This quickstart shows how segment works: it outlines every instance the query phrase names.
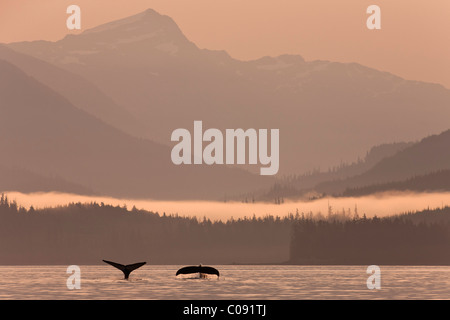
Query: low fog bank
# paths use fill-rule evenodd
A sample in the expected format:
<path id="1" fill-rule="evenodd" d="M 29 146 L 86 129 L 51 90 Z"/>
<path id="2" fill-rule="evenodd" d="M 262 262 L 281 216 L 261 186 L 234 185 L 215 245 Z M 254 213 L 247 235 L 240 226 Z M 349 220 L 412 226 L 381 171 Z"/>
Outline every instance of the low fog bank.
<path id="1" fill-rule="evenodd" d="M 201 218 L 206 217 L 212 220 L 220 220 L 225 221 L 232 218 L 236 219 L 246 217 L 263 217 L 267 215 L 282 216 L 298 213 L 311 213 L 326 216 L 330 210 L 335 213 L 355 214 L 355 208 L 360 216 L 364 214 L 368 217 L 376 216 L 380 217 L 429 208 L 439 208 L 450 204 L 450 192 L 424 193 L 400 192 L 392 192 L 360 197 L 344 197 L 336 198 L 330 197 L 309 201 L 286 201 L 282 204 L 266 203 L 254 203 L 200 201 L 166 201 L 126 199 L 59 193 L 35 193 L 27 194 L 16 192 L 5 192 L 11 201 L 16 201 L 18 205 L 28 208 L 32 205 L 35 209 L 63 205 L 74 202 L 88 203 L 92 202 L 103 203 L 115 206 L 125 206 L 130 209 L 134 206 L 138 209 L 142 209 L 162 214 L 195 217 Z"/>
<path id="2" fill-rule="evenodd" d="M 353 209 L 345 207 L 360 199 L 323 199 L 319 201 L 287 203 L 281 205 L 201 202 L 128 202 L 122 199 L 112 199 L 90 198 L 78 198 L 72 195 L 29 195 L 32 207 L 26 208 L 24 194 L 1 195 L 0 204 L 0 264 L 6 265 L 51 264 L 95 264 L 104 259 L 129 263 L 137 261 L 147 261 L 152 264 L 197 264 L 201 262 L 214 264 L 247 263 L 342 264 L 368 264 L 375 260 L 382 264 L 429 264 L 434 265 L 449 264 L 450 236 L 450 206 L 433 210 L 431 199 L 424 194 L 379 196 L 356 203 Z M 401 211 L 415 211 L 410 213 L 380 219 L 383 205 L 394 213 Z M 364 206 L 374 205 L 377 217 L 371 218 Z M 430 206 L 431 210 L 411 210 L 413 204 L 420 206 Z M 166 209 L 171 204 L 174 211 L 161 210 L 156 214 L 157 205 Z M 136 206 L 142 207 L 148 204 L 153 210 L 138 210 Z M 211 221 L 213 214 L 222 221 Z M 55 201 L 59 198 L 64 204 L 59 206 Z M 47 196 L 54 202 L 45 202 Z M 230 212 L 234 213 L 232 219 L 223 221 L 231 217 Z M 435 200 L 443 197 L 435 194 Z M 412 202 L 421 198 L 422 202 Z"/>

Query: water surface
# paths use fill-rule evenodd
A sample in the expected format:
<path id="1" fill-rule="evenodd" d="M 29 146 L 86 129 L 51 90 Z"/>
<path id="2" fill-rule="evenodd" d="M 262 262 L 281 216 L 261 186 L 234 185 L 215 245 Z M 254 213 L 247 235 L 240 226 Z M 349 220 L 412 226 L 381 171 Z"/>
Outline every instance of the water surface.
<path id="1" fill-rule="evenodd" d="M 369 276 L 366 272 L 367 266 L 294 266 L 266 265 L 262 266 L 244 265 L 234 265 L 214 266 L 221 271 L 221 277 L 212 276 L 206 279 L 182 276 L 175 277 L 176 270 L 182 266 L 164 265 L 146 265 L 132 273 L 128 281 L 124 280 L 121 272 L 113 267 L 100 265 L 102 266 L 81 266 L 81 290 L 68 290 L 66 283 L 69 276 L 66 272 L 68 266 L 0 266 L 2 277 L 0 281 L 0 299 L 93 299 L 97 300 L 122 299 L 184 299 L 188 300 L 203 299 L 259 299 L 282 300 L 317 299 L 450 299 L 450 267 L 435 266 L 381 266 L 381 290 L 368 290 L 366 282 Z"/>

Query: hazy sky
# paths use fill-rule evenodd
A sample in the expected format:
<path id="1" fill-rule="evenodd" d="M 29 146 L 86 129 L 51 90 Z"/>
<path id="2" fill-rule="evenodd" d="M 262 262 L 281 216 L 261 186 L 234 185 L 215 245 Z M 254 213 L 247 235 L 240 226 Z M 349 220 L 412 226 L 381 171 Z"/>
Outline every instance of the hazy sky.
<path id="1" fill-rule="evenodd" d="M 187 37 L 201 48 L 226 50 L 232 57 L 245 60 L 288 53 L 301 55 L 307 60 L 322 59 L 343 62 L 357 62 L 377 69 L 394 73 L 407 79 L 427 81 L 441 83 L 450 89 L 450 0 L 444 0 L 271 0 L 78 0 L 0 0 L 0 43 L 30 40 L 58 40 L 70 31 L 66 29 L 66 8 L 71 4 L 80 5 L 82 12 L 82 30 L 87 29 L 103 23 L 128 16 L 150 8 L 173 18 Z M 375 3 L 381 7 L 382 30 L 370 30 L 366 29 L 367 7 Z"/>

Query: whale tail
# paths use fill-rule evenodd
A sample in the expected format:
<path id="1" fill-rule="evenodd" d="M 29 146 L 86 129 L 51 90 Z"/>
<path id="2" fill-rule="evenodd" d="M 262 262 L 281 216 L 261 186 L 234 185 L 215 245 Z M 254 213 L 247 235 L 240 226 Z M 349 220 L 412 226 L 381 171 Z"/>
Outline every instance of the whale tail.
<path id="1" fill-rule="evenodd" d="M 111 265 L 120 270 L 124 273 L 124 279 L 128 279 L 131 272 L 146 264 L 146 262 L 135 263 L 135 264 L 124 265 L 117 263 L 105 260 L 101 260 L 104 262 Z"/>
<path id="2" fill-rule="evenodd" d="M 218 270 L 212 267 L 199 265 L 200 266 L 187 266 L 180 269 L 176 272 L 176 277 L 180 274 L 184 274 L 199 273 L 201 278 L 202 277 L 206 274 L 210 274 L 220 276 L 220 274 Z"/>

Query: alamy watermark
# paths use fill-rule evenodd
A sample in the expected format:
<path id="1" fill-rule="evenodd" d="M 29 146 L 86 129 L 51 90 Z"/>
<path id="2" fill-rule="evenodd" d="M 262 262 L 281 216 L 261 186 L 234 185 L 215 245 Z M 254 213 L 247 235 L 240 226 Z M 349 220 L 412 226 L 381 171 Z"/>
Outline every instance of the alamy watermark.
<path id="1" fill-rule="evenodd" d="M 260 168 L 260 175 L 273 175 L 277 173 L 279 169 L 279 129 L 270 129 L 270 140 L 269 139 L 268 129 L 248 129 L 245 131 L 242 129 L 225 129 L 225 137 L 219 129 L 210 128 L 203 132 L 203 125 L 202 121 L 194 121 L 194 125 L 193 136 L 188 129 L 179 128 L 173 131 L 170 140 L 179 142 L 173 148 L 171 154 L 172 162 L 177 165 L 186 164 L 246 164 L 246 160 L 248 155 L 248 164 L 254 165 L 258 163 L 265 167 Z M 203 142 L 209 142 L 204 148 Z M 270 141 L 270 155 L 268 151 L 269 145 Z"/>
<path id="2" fill-rule="evenodd" d="M 379 266 L 375 265 L 369 265 L 365 273 L 370 274 L 366 282 L 367 286 L 367 288 L 371 290 L 376 289 L 381 289 L 381 270 Z"/>
<path id="3" fill-rule="evenodd" d="M 71 265 L 70 267 L 69 265 L 66 271 L 67 274 L 71 274 L 68 278 L 66 282 L 66 285 L 69 290 L 72 290 L 77 289 L 77 290 L 81 289 L 81 270 L 79 266 L 75 265 Z"/>

